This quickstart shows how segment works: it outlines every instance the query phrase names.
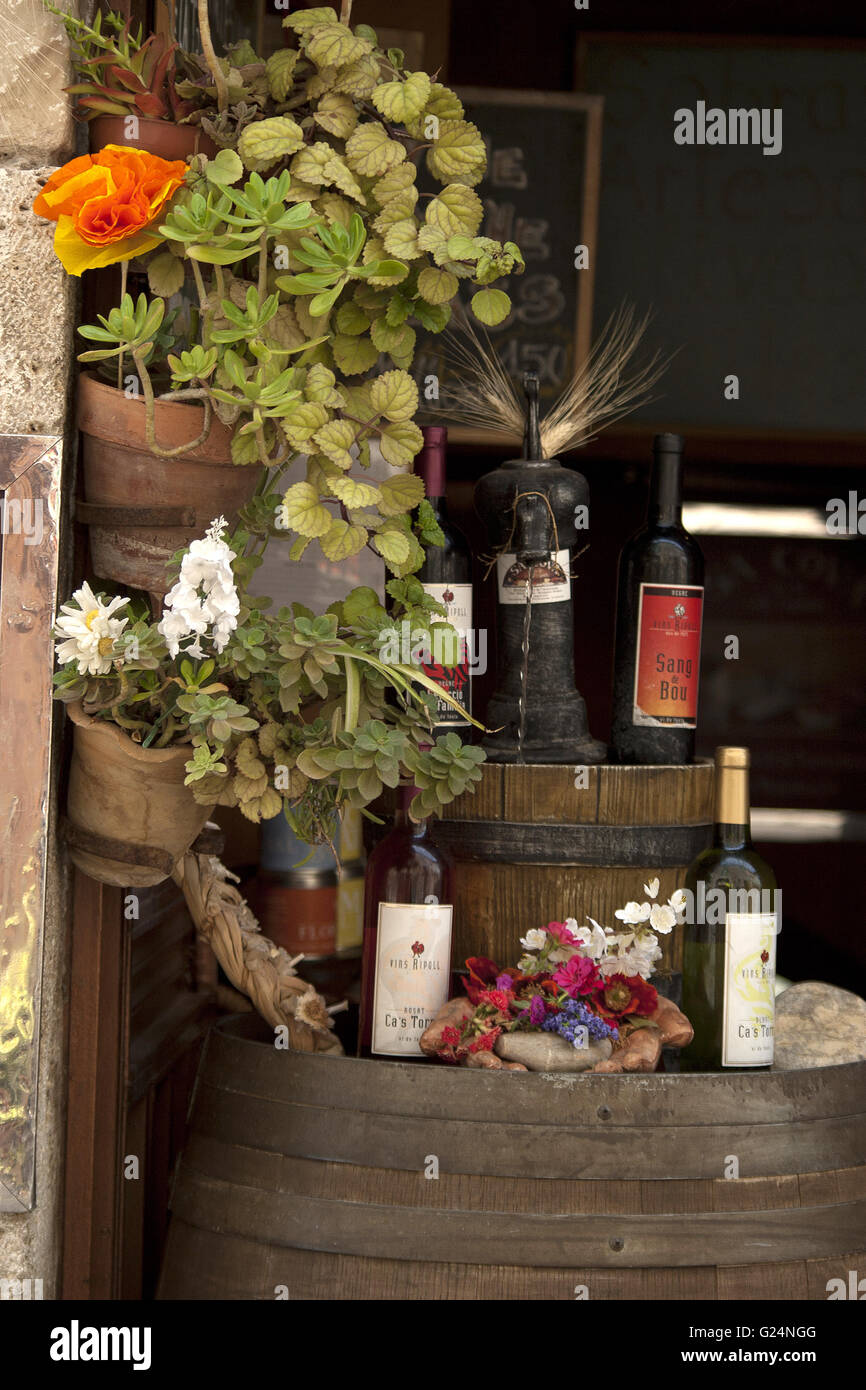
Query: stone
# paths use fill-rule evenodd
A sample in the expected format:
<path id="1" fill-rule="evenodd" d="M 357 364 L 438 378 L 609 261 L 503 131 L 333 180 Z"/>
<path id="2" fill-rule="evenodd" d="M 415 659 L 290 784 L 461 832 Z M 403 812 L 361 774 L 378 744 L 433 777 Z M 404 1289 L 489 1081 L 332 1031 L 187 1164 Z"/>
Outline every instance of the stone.
<path id="1" fill-rule="evenodd" d="M 494 1049 L 496 1054 L 507 1061 L 520 1062 L 531 1071 L 544 1072 L 579 1072 L 589 1070 L 598 1063 L 605 1061 L 611 1056 L 612 1044 L 610 1039 L 591 1041 L 586 1049 L 576 1049 L 565 1039 L 556 1034 L 541 1031 L 537 1032 L 518 1032 L 502 1034 L 497 1040 Z"/>
<path id="2" fill-rule="evenodd" d="M 73 339 L 76 280 L 65 272 L 53 250 L 54 224 L 39 218 L 32 211 L 32 203 L 52 169 L 0 168 L 0 383 L 0 434 L 63 434 L 67 418 L 68 387 Z"/>
<path id="3" fill-rule="evenodd" d="M 3 59 L 0 72 L 0 156 L 34 164 L 61 164 L 74 153 L 75 133 L 71 99 L 63 88 L 73 80 L 69 59 L 69 46 L 61 19 L 31 0 L 4 0 L 0 23 Z"/>
<path id="4" fill-rule="evenodd" d="M 866 1060 L 866 1001 L 851 992 L 825 983 L 809 981 L 795 984 L 784 990 L 776 999 L 775 1043 L 773 1070 L 785 1070 L 821 1067 Z"/>

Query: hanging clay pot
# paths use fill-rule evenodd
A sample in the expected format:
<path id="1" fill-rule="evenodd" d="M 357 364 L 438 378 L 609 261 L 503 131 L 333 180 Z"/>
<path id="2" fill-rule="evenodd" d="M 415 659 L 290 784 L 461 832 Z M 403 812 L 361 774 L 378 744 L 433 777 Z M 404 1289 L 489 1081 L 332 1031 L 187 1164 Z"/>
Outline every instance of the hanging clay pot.
<path id="1" fill-rule="evenodd" d="M 168 161 L 183 160 L 196 153 L 202 153 L 213 159 L 216 153 L 216 145 L 197 125 L 180 125 L 170 121 L 142 117 L 105 114 L 94 118 L 88 124 L 89 146 L 92 155 L 109 144 L 143 149 Z"/>
<path id="2" fill-rule="evenodd" d="M 67 837 L 72 861 L 81 871 L 100 882 L 122 887 L 148 887 L 165 881 L 201 831 L 213 808 L 198 804 L 190 787 L 184 785 L 185 765 L 193 750 L 187 745 L 158 749 L 141 747 L 116 725 L 87 715 L 78 703 L 66 706 L 75 728 L 67 801 Z"/>
<path id="3" fill-rule="evenodd" d="M 145 405 L 142 397 L 132 399 L 88 372 L 80 377 L 78 396 L 78 427 L 82 436 L 85 501 L 77 503 L 76 518 L 89 526 L 92 569 L 97 576 L 163 596 L 170 586 L 165 567 L 175 552 L 204 534 L 213 519 L 223 515 L 232 526 L 239 511 L 253 495 L 261 471 L 258 466 L 231 463 L 231 431 L 214 416 L 208 438 L 196 448 L 172 458 L 160 458 L 148 449 L 145 431 Z M 167 449 L 198 438 L 203 426 L 203 410 L 197 403 L 155 401 L 155 440 Z"/>

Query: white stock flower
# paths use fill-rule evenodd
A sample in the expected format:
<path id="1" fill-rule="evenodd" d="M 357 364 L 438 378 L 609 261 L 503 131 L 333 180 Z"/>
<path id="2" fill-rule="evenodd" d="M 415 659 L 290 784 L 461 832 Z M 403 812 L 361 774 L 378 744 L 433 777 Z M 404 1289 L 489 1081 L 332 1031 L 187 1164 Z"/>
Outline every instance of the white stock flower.
<path id="1" fill-rule="evenodd" d="M 185 653 L 198 657 L 205 656 L 199 639 L 208 635 L 216 652 L 222 652 L 237 624 L 240 603 L 231 566 L 235 554 L 221 537 L 228 524 L 220 517 L 213 521 L 204 538 L 193 540 L 182 560 L 178 579 L 165 598 L 163 617 L 158 627 L 173 658 L 179 654 L 181 642 L 190 637 L 196 638 L 192 644 L 184 647 Z"/>
<path id="2" fill-rule="evenodd" d="M 654 899 L 657 895 L 659 890 L 660 882 L 659 877 L 655 877 L 650 880 L 649 884 L 644 884 L 644 889 L 648 897 Z"/>
<path id="3" fill-rule="evenodd" d="M 543 950 L 547 943 L 547 934 L 544 930 L 538 929 L 530 929 L 525 937 L 520 938 L 520 943 L 529 953 L 538 950 Z"/>
<path id="4" fill-rule="evenodd" d="M 664 934 L 668 934 L 677 923 L 677 916 L 674 910 L 668 905 L 655 904 L 652 908 L 649 919 L 653 929 Z"/>
<path id="5" fill-rule="evenodd" d="M 65 639 L 56 643 L 56 658 L 63 665 L 76 660 L 80 674 L 105 675 L 112 671 L 115 643 L 127 624 L 128 618 L 116 618 L 111 615 L 129 603 L 127 596 L 118 596 L 106 603 L 94 593 L 86 581 L 74 594 L 72 602 L 62 605 L 55 627 L 55 637 Z"/>
<path id="6" fill-rule="evenodd" d="M 649 919 L 652 911 L 649 903 L 638 904 L 637 902 L 629 901 L 624 908 L 615 911 L 616 918 L 630 925 L 636 925 Z"/>

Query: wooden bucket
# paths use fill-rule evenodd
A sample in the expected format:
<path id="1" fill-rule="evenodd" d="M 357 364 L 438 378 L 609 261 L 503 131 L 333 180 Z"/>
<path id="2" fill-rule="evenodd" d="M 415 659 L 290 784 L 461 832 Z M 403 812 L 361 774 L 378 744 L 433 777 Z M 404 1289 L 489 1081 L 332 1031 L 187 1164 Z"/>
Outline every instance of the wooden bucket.
<path id="1" fill-rule="evenodd" d="M 504 966 L 515 963 L 520 951 L 518 940 L 529 929 L 574 915 L 582 926 L 588 914 L 605 926 L 617 927 L 614 911 L 630 900 L 643 900 L 643 885 L 653 875 L 660 879 L 659 900 L 664 901 L 683 881 L 686 867 L 712 841 L 714 769 L 709 760 L 686 766 L 597 766 L 580 769 L 556 765 L 484 765 L 482 782 L 442 810 L 442 819 L 435 823 L 436 840 L 449 850 L 455 861 L 454 963 L 459 966 L 468 955 L 489 956 Z M 682 969 L 681 929 L 660 940 L 665 954 L 659 969 Z"/>
<path id="2" fill-rule="evenodd" d="M 165 1299 L 654 1299 L 827 1299 L 827 1280 L 866 1270 L 866 1062 L 808 1071 L 708 1075 L 578 1076 L 495 1073 L 277 1051 L 256 1019 L 225 1020 L 212 1031 L 200 1069 L 189 1140 L 180 1164 L 159 1296 Z"/>

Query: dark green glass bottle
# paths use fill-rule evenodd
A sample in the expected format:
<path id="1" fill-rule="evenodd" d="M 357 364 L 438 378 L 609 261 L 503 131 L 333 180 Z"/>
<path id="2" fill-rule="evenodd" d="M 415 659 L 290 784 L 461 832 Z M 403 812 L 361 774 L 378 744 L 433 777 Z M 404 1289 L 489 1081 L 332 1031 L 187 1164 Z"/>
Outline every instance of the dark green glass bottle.
<path id="1" fill-rule="evenodd" d="M 684 931 L 683 1010 L 694 1027 L 694 1041 L 681 1052 L 681 1069 L 695 1071 L 749 1070 L 772 1065 L 776 936 L 782 920 L 774 870 L 751 848 L 749 796 L 749 750 L 724 746 L 716 750 L 715 828 L 714 845 L 696 857 L 686 874 L 687 916 Z"/>

